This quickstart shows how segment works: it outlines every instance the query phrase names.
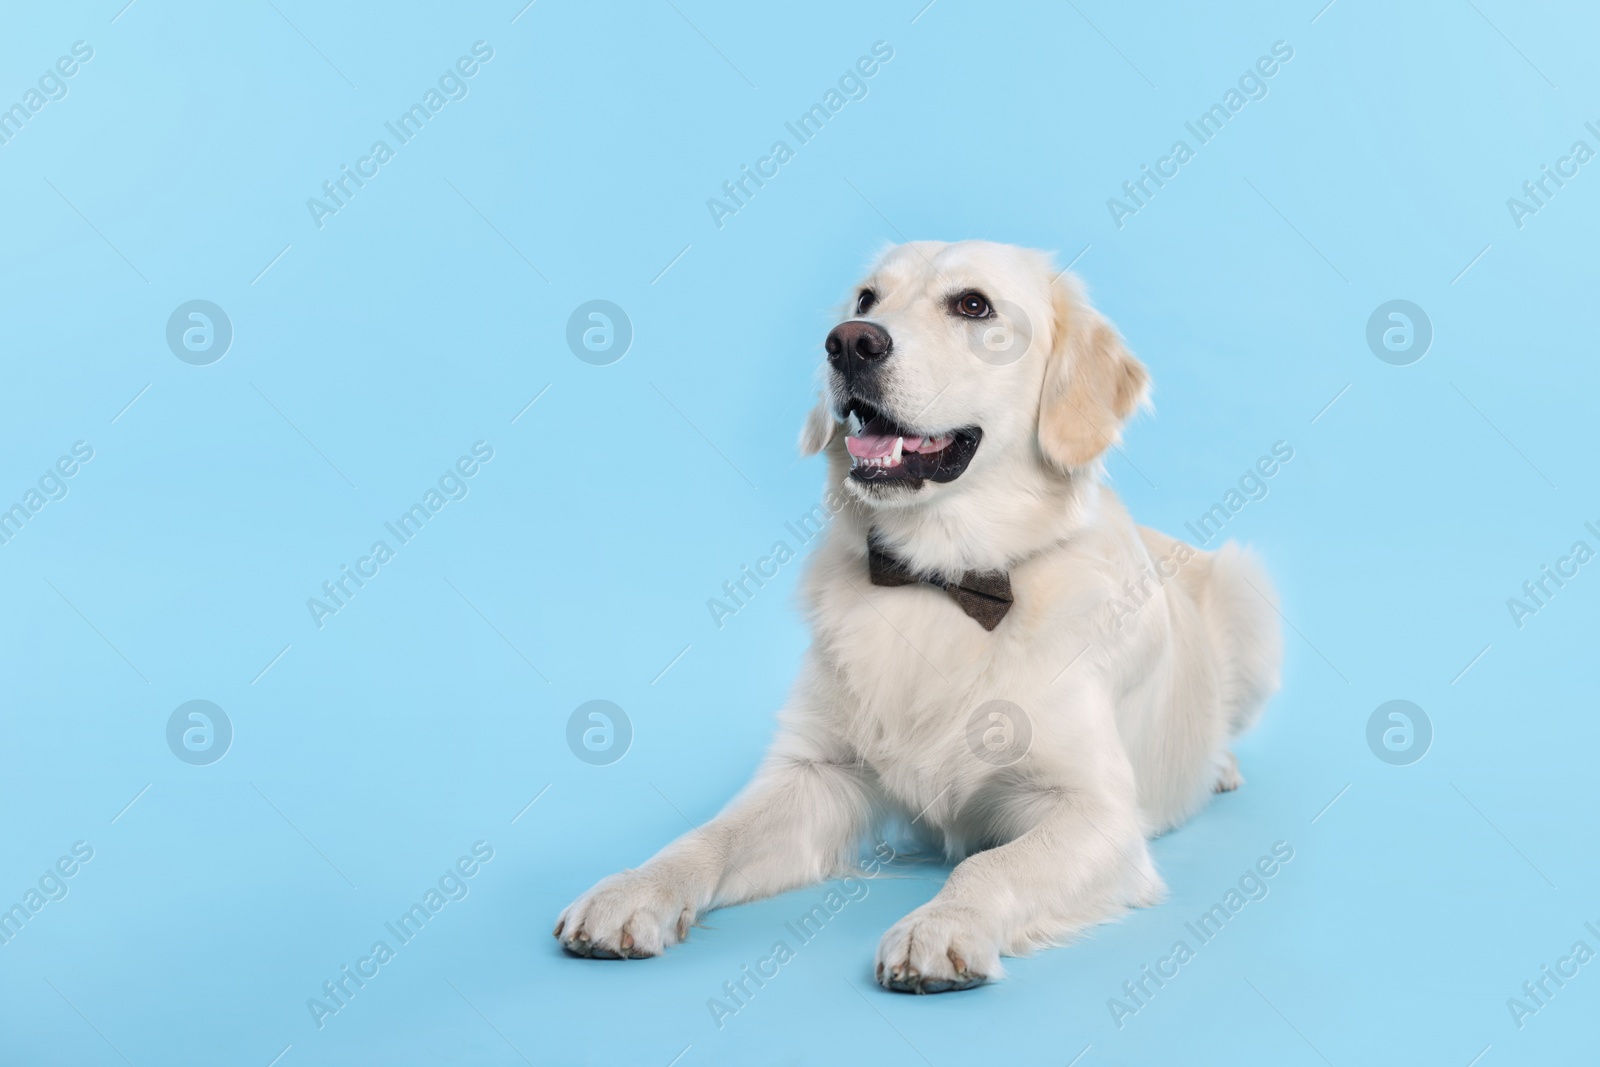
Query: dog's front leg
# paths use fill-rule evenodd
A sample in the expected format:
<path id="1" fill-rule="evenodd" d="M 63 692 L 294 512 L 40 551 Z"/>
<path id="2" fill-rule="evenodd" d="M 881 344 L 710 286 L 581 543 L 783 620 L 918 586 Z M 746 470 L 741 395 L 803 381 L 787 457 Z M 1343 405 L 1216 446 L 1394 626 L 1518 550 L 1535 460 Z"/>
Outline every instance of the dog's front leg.
<path id="1" fill-rule="evenodd" d="M 1106 919 L 1124 906 L 1154 904 L 1164 892 L 1135 816 L 1132 796 L 1116 797 L 1034 783 L 1018 808 L 1032 809 L 1031 827 L 1007 843 L 971 856 L 960 863 L 935 898 L 906 916 L 885 934 L 876 953 L 876 973 L 879 983 L 895 991 L 926 993 L 970 988 L 1002 973 L 1000 954 L 1015 955 L 1059 941 L 1083 926 Z"/>
<path id="2" fill-rule="evenodd" d="M 553 931 L 565 949 L 582 956 L 639 958 L 656 955 L 685 937 L 698 916 L 713 908 L 768 896 L 850 870 L 871 818 L 872 803 L 862 767 L 824 744 L 807 743 L 791 732 L 782 735 L 751 784 L 713 820 L 673 841 L 642 866 L 607 877 L 566 908 Z"/>

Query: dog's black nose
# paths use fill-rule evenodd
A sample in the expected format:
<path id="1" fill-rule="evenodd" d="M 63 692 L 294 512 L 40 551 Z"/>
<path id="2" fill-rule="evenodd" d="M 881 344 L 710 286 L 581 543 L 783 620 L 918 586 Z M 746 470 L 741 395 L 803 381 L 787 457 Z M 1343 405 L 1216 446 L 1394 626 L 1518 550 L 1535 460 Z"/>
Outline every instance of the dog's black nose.
<path id="1" fill-rule="evenodd" d="M 892 338 L 886 330 L 874 323 L 852 319 L 837 326 L 826 336 L 825 347 L 830 364 L 848 377 L 871 370 L 891 352 Z"/>

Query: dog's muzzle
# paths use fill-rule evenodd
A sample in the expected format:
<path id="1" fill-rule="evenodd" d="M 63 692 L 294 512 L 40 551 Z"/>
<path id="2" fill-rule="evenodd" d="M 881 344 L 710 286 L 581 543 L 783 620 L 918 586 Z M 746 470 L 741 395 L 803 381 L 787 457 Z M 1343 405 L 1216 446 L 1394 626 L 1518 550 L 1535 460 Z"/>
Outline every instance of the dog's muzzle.
<path id="1" fill-rule="evenodd" d="M 920 488 L 924 481 L 952 482 L 964 472 L 975 454 L 984 432 L 976 425 L 931 434 L 907 428 L 865 400 L 852 397 L 844 403 L 843 417 L 847 428 L 846 447 L 851 463 L 850 477 L 860 483 L 903 485 L 912 488 Z"/>
<path id="2" fill-rule="evenodd" d="M 829 364 L 842 375 L 848 388 L 874 376 L 880 371 L 893 346 L 892 336 L 882 327 L 870 321 L 852 320 L 837 325 L 824 340 Z"/>

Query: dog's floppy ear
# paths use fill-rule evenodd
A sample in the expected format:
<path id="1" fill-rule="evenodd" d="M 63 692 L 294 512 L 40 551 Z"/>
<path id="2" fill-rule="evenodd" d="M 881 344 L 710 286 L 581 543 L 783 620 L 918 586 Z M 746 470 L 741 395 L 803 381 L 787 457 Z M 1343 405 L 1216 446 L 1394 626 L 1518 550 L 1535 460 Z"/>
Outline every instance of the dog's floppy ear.
<path id="1" fill-rule="evenodd" d="M 812 456 L 823 450 L 831 441 L 838 427 L 825 395 L 819 401 L 808 413 L 800 434 L 799 443 L 802 456 Z"/>
<path id="2" fill-rule="evenodd" d="M 1127 350 L 1115 328 L 1087 302 L 1076 279 L 1063 275 L 1052 284 L 1053 328 L 1038 417 L 1038 439 L 1044 457 L 1064 471 L 1088 465 L 1119 439 L 1122 425 L 1148 393 L 1147 369 Z"/>

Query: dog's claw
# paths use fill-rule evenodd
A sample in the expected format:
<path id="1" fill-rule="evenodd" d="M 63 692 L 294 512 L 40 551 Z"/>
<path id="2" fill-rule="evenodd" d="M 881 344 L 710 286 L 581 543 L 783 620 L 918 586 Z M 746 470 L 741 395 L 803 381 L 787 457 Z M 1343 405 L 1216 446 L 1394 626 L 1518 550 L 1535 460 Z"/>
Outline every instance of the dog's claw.
<path id="1" fill-rule="evenodd" d="M 641 870 L 626 870 L 599 883 L 562 912 L 555 934 L 563 950 L 572 956 L 593 959 L 646 959 L 657 955 L 686 936 L 694 916 L 694 907 L 662 879 Z"/>
<path id="2" fill-rule="evenodd" d="M 880 947 L 876 969 L 877 982 L 890 991 L 915 994 L 934 994 L 969 989 L 985 983 L 991 974 L 1000 974 L 998 955 L 990 963 L 983 954 L 984 944 L 974 936 L 961 937 L 955 923 L 964 916 L 956 911 L 921 916 L 914 922 L 901 924 L 885 936 L 885 947 Z M 976 967 L 970 962 L 976 950 L 978 961 Z"/>
<path id="3" fill-rule="evenodd" d="M 1237 790 L 1245 782 L 1239 770 L 1236 754 L 1228 751 L 1226 765 L 1220 770 L 1218 779 L 1213 788 L 1213 792 L 1218 794 Z"/>
<path id="4" fill-rule="evenodd" d="M 562 947 L 569 953 L 584 958 L 609 960 L 613 959 L 632 958 L 631 954 L 627 955 L 602 946 L 592 941 L 585 930 L 579 929 L 570 940 L 562 940 Z M 624 949 L 631 947 L 625 943 Z"/>
<path id="5" fill-rule="evenodd" d="M 880 982 L 890 991 L 915 994 L 933 994 L 970 989 L 985 983 L 987 977 L 963 971 L 954 979 L 925 978 L 913 969 L 904 971 L 897 969 L 890 973 L 888 982 L 883 982 L 880 973 Z"/>
<path id="6" fill-rule="evenodd" d="M 920 972 L 908 963 L 894 968 L 890 971 L 888 983 L 884 983 L 891 990 L 916 993 L 943 990 L 928 988 L 942 983 L 930 981 L 925 982 Z M 879 979 L 882 983 L 882 967 L 880 963 L 879 972 Z"/>

